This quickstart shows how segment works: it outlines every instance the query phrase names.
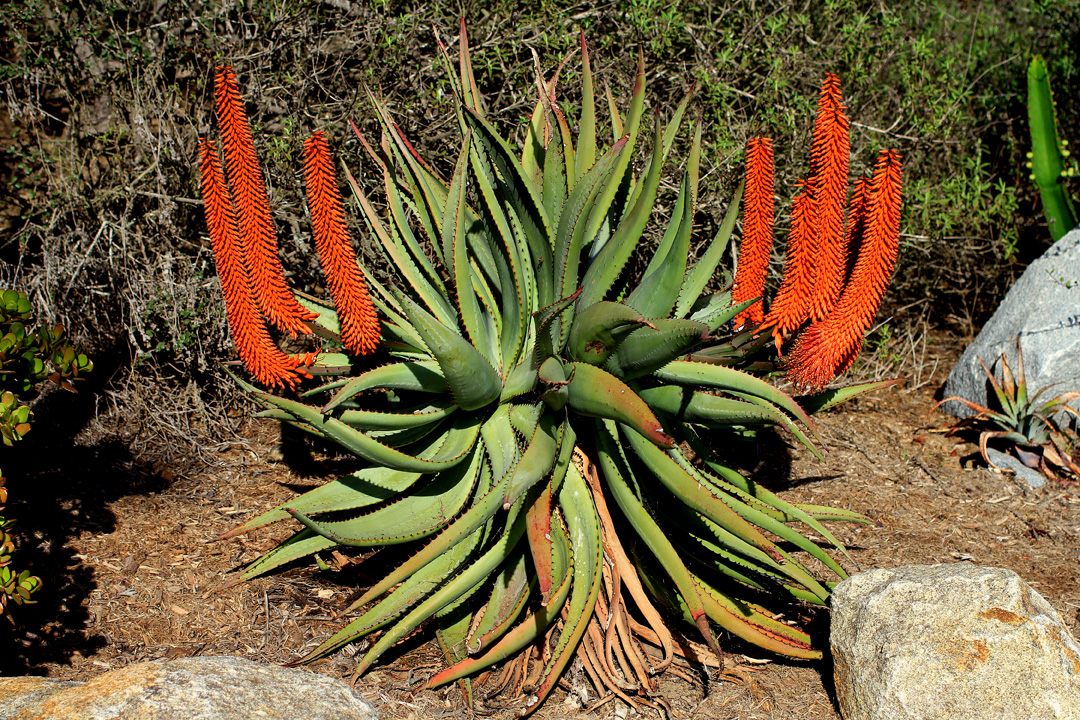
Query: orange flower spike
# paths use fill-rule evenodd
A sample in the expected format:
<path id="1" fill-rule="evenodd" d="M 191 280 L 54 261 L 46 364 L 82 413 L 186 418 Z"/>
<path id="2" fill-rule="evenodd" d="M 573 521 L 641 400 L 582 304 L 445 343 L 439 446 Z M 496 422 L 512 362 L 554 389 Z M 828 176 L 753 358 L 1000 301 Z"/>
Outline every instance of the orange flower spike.
<path id="1" fill-rule="evenodd" d="M 732 305 L 763 296 L 769 258 L 773 243 L 774 209 L 775 202 L 773 177 L 774 167 L 772 140 L 768 138 L 753 138 L 747 143 L 746 188 L 743 201 L 743 237 L 732 295 Z M 746 325 L 760 325 L 764 318 L 763 302 L 760 300 L 738 314 L 735 320 L 735 327 L 740 328 Z"/>
<path id="2" fill-rule="evenodd" d="M 306 188 L 316 250 L 341 322 L 341 340 L 348 350 L 359 355 L 366 355 L 376 349 L 380 334 L 379 321 L 364 278 L 359 268 L 346 224 L 331 155 L 323 132 L 318 132 L 304 142 L 304 165 Z"/>
<path id="3" fill-rule="evenodd" d="M 777 348 L 781 348 L 783 338 L 798 328 L 807 320 L 816 276 L 816 258 L 812 244 L 814 203 L 810 185 L 805 182 L 800 182 L 802 189 L 794 198 L 791 210 L 791 219 L 782 282 L 762 328 L 773 328 L 773 335 Z"/>
<path id="4" fill-rule="evenodd" d="M 217 154 L 209 142 L 201 138 L 199 143 L 201 186 L 206 222 L 226 308 L 226 316 L 238 355 L 253 377 L 261 384 L 273 387 L 295 387 L 299 375 L 311 377 L 297 366 L 305 363 L 282 352 L 273 342 L 253 298 L 238 232 L 236 211 L 228 190 Z"/>
<path id="5" fill-rule="evenodd" d="M 840 297 L 844 282 L 847 260 L 847 248 L 844 235 L 844 215 L 846 207 L 850 151 L 849 121 L 844 113 L 839 78 L 828 72 L 822 85 L 811 145 L 811 175 L 810 182 L 815 202 L 815 242 L 817 265 L 817 276 L 812 297 L 810 312 L 811 320 L 821 320 L 827 316 Z"/>
<path id="6" fill-rule="evenodd" d="M 310 333 L 305 321 L 317 317 L 298 303 L 287 285 L 277 251 L 277 240 L 262 174 L 255 150 L 249 123 L 234 73 L 229 66 L 217 67 L 214 81 L 215 105 L 224 152 L 226 174 L 235 200 L 239 235 L 249 271 L 255 299 L 260 309 L 273 325 L 293 336 Z"/>
<path id="7" fill-rule="evenodd" d="M 865 198 L 865 226 L 863 239 L 851 277 L 838 303 L 826 319 L 815 323 L 799 337 L 788 359 L 787 367 L 788 377 L 797 385 L 815 390 L 823 388 L 830 380 L 849 369 L 859 353 L 865 332 L 869 329 L 882 301 L 893 271 L 899 250 L 899 228 L 902 194 L 902 176 L 900 155 L 894 151 L 886 150 L 880 155 Z"/>

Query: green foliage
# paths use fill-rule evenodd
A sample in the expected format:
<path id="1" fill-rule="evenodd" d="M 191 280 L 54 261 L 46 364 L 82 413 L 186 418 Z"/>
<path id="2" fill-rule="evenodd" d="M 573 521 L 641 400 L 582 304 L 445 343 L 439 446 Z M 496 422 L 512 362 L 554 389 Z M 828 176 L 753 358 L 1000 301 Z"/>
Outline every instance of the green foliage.
<path id="1" fill-rule="evenodd" d="M 93 368 L 92 362 L 66 339 L 66 332 L 62 326 L 35 326 L 30 300 L 23 294 L 13 290 L 0 291 L 0 437 L 5 445 L 12 446 L 29 432 L 33 418 L 29 403 L 38 395 L 38 386 L 47 381 L 73 390 L 73 384 Z M 30 595 L 40 587 L 42 581 L 28 572 L 12 570 L 10 565 L 15 546 L 10 533 L 11 521 L 0 514 L 0 616 L 4 613 L 8 600 L 21 604 L 30 601 Z M 4 478 L 0 476 L 0 513 L 2 513 L 7 497 Z"/>
<path id="2" fill-rule="evenodd" d="M 311 662 L 379 629 L 386 629 L 361 657 L 357 672 L 365 672 L 388 648 L 426 622 L 434 622 L 450 668 L 431 679 L 432 686 L 470 678 L 499 661 L 530 663 L 532 642 L 552 642 L 524 706 L 529 713 L 549 694 L 575 653 L 586 658 L 600 595 L 613 617 L 635 604 L 665 648 L 673 633 L 652 603 L 683 619 L 720 656 L 714 626 L 771 652 L 798 658 L 821 657 L 807 633 L 777 618 L 777 604 L 826 604 L 833 578 L 847 576 L 825 547 L 847 553 L 820 520 L 867 521 L 851 511 L 789 504 L 738 472 L 720 450 L 748 431 L 782 425 L 813 450 L 811 420 L 793 399 L 754 374 L 776 368 L 763 344 L 728 332 L 729 322 L 747 303 L 731 307 L 730 290 L 708 290 L 732 231 L 742 189 L 734 193 L 725 223 L 696 262 L 690 260 L 701 165 L 701 129 L 690 132 L 673 211 L 658 223 L 658 189 L 689 104 L 688 94 L 666 124 L 645 114 L 645 67 L 640 57 L 627 104 L 599 115 L 590 58 L 582 35 L 581 110 L 575 129 L 562 111 L 555 79 L 536 79 L 542 94 L 516 147 L 498 132 L 481 102 L 463 29 L 460 56 L 449 67 L 461 145 L 448 178 L 417 154 L 385 104 L 372 97 L 381 143 L 360 137 L 380 187 L 378 203 L 349 175 L 362 216 L 387 272 L 367 272 L 387 354 L 375 361 L 323 353 L 310 370 L 333 379 L 296 400 L 245 387 L 268 408 L 262 416 L 283 420 L 340 445 L 363 460 L 357 471 L 279 506 L 229 532 L 226 538 L 292 517 L 303 528 L 239 575 L 248 580 L 292 561 L 340 546 L 371 548 L 405 544 L 398 563 L 353 603 L 358 616 L 304 658 Z M 321 335 L 334 339 L 341 324 L 333 307 L 302 295 Z M 652 224 L 658 243 L 634 272 L 629 262 Z M 803 399 L 809 406 L 826 407 L 867 388 Z M 647 657 L 630 629 L 620 638 L 625 656 Z M 626 683 L 600 667 L 601 692 Z M 652 146 L 639 172 L 634 161 L 643 146 Z M 605 557 L 622 578 L 612 585 Z"/>
<path id="3" fill-rule="evenodd" d="M 6 616 L 9 601 L 19 604 L 32 603 L 31 595 L 41 587 L 41 579 L 31 575 L 28 570 L 19 571 L 11 568 L 12 556 L 15 550 L 14 539 L 9 532 L 13 523 L 2 514 L 7 500 L 7 491 L 4 486 L 6 479 L 0 474 L 0 616 Z"/>
<path id="4" fill-rule="evenodd" d="M 70 390 L 74 389 L 72 384 L 93 367 L 92 362 L 75 346 L 68 342 L 63 326 L 35 326 L 30 302 L 25 295 L 13 290 L 0 292 L 0 437 L 5 445 L 11 446 L 29 431 L 32 418 L 29 404 L 37 395 L 37 386 L 48 381 Z"/>

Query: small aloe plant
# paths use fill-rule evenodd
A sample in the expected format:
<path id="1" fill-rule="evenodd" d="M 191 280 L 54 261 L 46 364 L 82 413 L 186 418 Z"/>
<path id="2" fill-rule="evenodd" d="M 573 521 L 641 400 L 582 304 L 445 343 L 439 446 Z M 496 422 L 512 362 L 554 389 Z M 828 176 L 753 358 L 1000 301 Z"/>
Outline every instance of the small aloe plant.
<path id="1" fill-rule="evenodd" d="M 657 677 L 680 655 L 724 666 L 716 628 L 773 653 L 796 658 L 821 657 L 806 631 L 779 617 L 776 603 L 824 604 L 844 569 L 800 524 L 837 552 L 847 553 L 823 522 L 868 520 L 848 510 L 787 502 L 739 472 L 722 455 L 727 433 L 781 425 L 812 449 L 814 428 L 802 405 L 750 371 L 775 368 L 753 315 L 736 330 L 731 323 L 761 298 L 760 284 L 734 303 L 730 287 L 708 291 L 737 220 L 740 187 L 717 234 L 691 263 L 702 131 L 695 126 L 670 220 L 640 277 L 623 273 L 652 218 L 662 174 L 691 98 L 684 98 L 667 124 L 656 121 L 643 171 L 635 172 L 632 162 L 646 128 L 644 67 L 640 58 L 625 115 L 609 100 L 612 144 L 601 144 L 588 46 L 581 37 L 582 112 L 575 136 L 557 100 L 557 73 L 537 79 L 540 95 L 519 149 L 500 136 L 481 103 L 463 25 L 456 73 L 450 72 L 462 142 L 449 180 L 419 156 L 382 102 L 370 96 L 382 136 L 377 144 L 356 133 L 380 179 L 385 218 L 349 171 L 345 171 L 365 226 L 390 273 L 377 276 L 355 260 L 328 145 L 319 132 L 304 145 L 304 168 L 315 244 L 333 302 L 278 293 L 280 266 L 249 234 L 264 236 L 269 210 L 232 70 L 218 69 L 215 95 L 226 164 L 209 141 L 200 142 L 203 197 L 228 315 L 240 357 L 259 384 L 295 389 L 310 374 L 330 379 L 291 398 L 243 385 L 268 408 L 262 413 L 338 443 L 362 459 L 356 471 L 272 509 L 221 536 L 230 538 L 282 520 L 297 520 L 301 529 L 238 575 L 239 582 L 342 545 L 375 549 L 394 564 L 341 613 L 356 616 L 302 659 L 309 662 L 381 630 L 358 662 L 358 675 L 423 623 L 433 622 L 449 667 L 428 680 L 431 686 L 459 681 L 471 698 L 474 678 L 492 681 L 487 690 L 525 696 L 525 711 L 538 707 L 576 656 L 601 692 L 656 706 Z M 886 235 L 899 208 L 898 159 L 889 155 L 865 197 L 876 197 L 863 223 Z M 289 356 L 274 345 L 265 322 L 291 333 L 298 319 L 331 344 L 331 350 Z M 802 398 L 805 407 L 822 408 L 882 383 L 834 390 Z M 759 168 L 749 186 L 762 207 L 772 183 Z M 702 646 L 682 637 L 679 619 L 701 634 Z M 759 218 L 757 234 L 771 240 L 771 223 Z M 821 386 L 833 376 L 817 373 L 805 386 Z M 835 374 L 849 358 L 828 361 Z"/>
<path id="2" fill-rule="evenodd" d="M 1069 431 L 1068 423 L 1060 421 L 1061 417 L 1080 419 L 1080 415 L 1069 403 L 1080 399 L 1080 391 L 1068 391 L 1049 399 L 1042 399 L 1051 386 L 1045 386 L 1029 396 L 1021 342 L 1017 341 L 1017 368 L 1015 375 L 1004 352 L 1000 354 L 1001 381 L 980 357 L 981 364 L 993 389 L 999 410 L 992 409 L 958 396 L 947 397 L 939 405 L 954 399 L 978 414 L 958 422 L 953 428 L 953 433 L 969 429 L 979 430 L 980 453 L 989 466 L 998 467 L 989 457 L 987 450 L 991 441 L 1006 441 L 1018 459 L 1025 465 L 1040 472 L 1052 480 L 1080 482 L 1080 466 L 1074 458 L 1080 450 L 1076 431 Z"/>

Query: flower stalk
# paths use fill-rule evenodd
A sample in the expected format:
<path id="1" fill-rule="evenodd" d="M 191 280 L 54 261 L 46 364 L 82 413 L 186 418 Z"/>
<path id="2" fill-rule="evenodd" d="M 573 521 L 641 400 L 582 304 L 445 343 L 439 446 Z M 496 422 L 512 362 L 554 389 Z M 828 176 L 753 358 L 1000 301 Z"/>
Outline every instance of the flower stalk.
<path id="1" fill-rule="evenodd" d="M 901 160 L 897 151 L 885 150 L 879 156 L 865 201 L 865 227 L 855 266 L 839 301 L 827 317 L 811 325 L 797 340 L 787 362 L 788 377 L 799 386 L 820 390 L 834 377 L 850 368 L 861 348 L 863 338 L 879 308 L 892 275 L 899 248 L 899 228 L 902 183 Z"/>
<path id="2" fill-rule="evenodd" d="M 813 244 L 816 261 L 816 279 L 812 286 L 809 316 L 813 321 L 825 319 L 840 297 L 844 282 L 847 258 L 847 246 L 844 241 L 844 219 L 847 195 L 850 148 L 848 119 L 844 113 L 838 77 L 828 72 L 822 86 L 811 146 L 811 176 L 809 181 L 814 204 Z"/>
<path id="3" fill-rule="evenodd" d="M 773 242 L 774 210 L 774 164 L 771 138 L 754 138 L 748 142 L 746 173 L 746 188 L 743 201 L 743 239 L 732 294 L 732 305 L 763 296 L 769 257 Z M 741 312 L 735 319 L 736 329 L 749 325 L 760 325 L 764 318 L 763 301 L 759 300 Z"/>
<path id="4" fill-rule="evenodd" d="M 325 133 L 319 131 L 304 142 L 303 155 L 306 189 L 317 255 L 325 275 L 341 325 L 341 340 L 346 349 L 357 355 L 365 355 L 374 351 L 378 344 L 380 334 L 379 321 L 364 278 L 359 267 L 345 220 L 341 198 Z"/>
<path id="5" fill-rule="evenodd" d="M 301 367 L 304 360 L 290 356 L 280 350 L 271 338 L 255 300 L 256 294 L 250 279 L 239 235 L 237 213 L 228 189 L 217 153 L 207 139 L 200 139 L 199 144 L 201 188 L 208 231 L 226 308 L 227 320 L 239 357 L 258 382 L 271 387 L 294 387 L 301 376 L 310 377 Z"/>
<path id="6" fill-rule="evenodd" d="M 225 168 L 235 205 L 239 238 L 250 277 L 254 298 L 262 314 L 276 327 L 294 337 L 312 332 L 305 322 L 317 317 L 299 304 L 286 284 L 283 269 L 277 254 L 277 241 L 264 182 L 252 138 L 250 126 L 232 67 L 217 67 L 214 82 L 215 106 L 224 152 Z"/>

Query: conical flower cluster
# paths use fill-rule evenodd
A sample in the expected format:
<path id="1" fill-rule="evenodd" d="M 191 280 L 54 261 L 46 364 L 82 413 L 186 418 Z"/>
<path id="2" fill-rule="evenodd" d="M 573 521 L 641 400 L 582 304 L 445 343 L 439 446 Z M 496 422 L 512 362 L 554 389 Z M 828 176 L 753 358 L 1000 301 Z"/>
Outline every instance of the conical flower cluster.
<path id="1" fill-rule="evenodd" d="M 798 385 L 813 388 L 821 388 L 833 378 L 849 369 L 860 351 L 865 333 L 871 325 L 891 278 L 898 252 L 902 178 L 900 157 L 894 150 L 886 150 L 881 153 L 868 189 L 861 202 L 853 207 L 854 217 L 852 241 L 859 244 L 859 253 L 852 273 L 837 304 L 825 318 L 815 322 L 799 336 L 788 359 L 787 370 L 789 378 Z"/>
<path id="2" fill-rule="evenodd" d="M 277 242 L 264 182 L 252 139 L 250 126 L 232 68 L 219 66 L 215 73 L 215 107 L 224 153 L 224 169 L 214 146 L 204 138 L 199 143 L 201 185 L 208 230 L 225 301 L 228 322 L 240 359 L 259 383 L 272 387 L 294 387 L 301 377 L 310 377 L 305 368 L 315 355 L 291 356 L 279 349 L 270 334 L 266 322 L 294 337 L 312 332 L 306 322 L 318 316 L 302 307 L 289 288 L 277 253 Z M 379 322 L 351 246 L 329 150 L 322 132 L 305 142 L 305 168 L 316 247 L 338 309 L 344 346 L 353 353 L 364 354 L 373 351 L 379 340 Z"/>
<path id="3" fill-rule="evenodd" d="M 230 67 L 218 67 L 215 76 L 215 107 L 224 151 L 225 167 L 237 214 L 239 237 L 247 261 L 255 300 L 265 317 L 274 325 L 294 337 L 311 332 L 304 322 L 315 317 L 298 303 L 286 283 L 277 251 L 277 241 L 264 182 L 252 138 L 250 126 L 234 73 Z"/>
<path id="4" fill-rule="evenodd" d="M 271 387 L 294 387 L 298 380 L 298 375 L 308 375 L 301 367 L 301 360 L 286 354 L 273 342 L 256 302 L 251 275 L 240 238 L 237 215 L 216 151 L 206 139 L 199 140 L 201 187 L 207 225 L 226 309 L 226 315 L 236 349 L 241 360 L 258 382 Z"/>
<path id="5" fill-rule="evenodd" d="M 355 255 L 346 223 L 341 198 L 325 133 L 318 132 L 304 142 L 304 169 L 307 194 L 317 254 L 328 284 L 341 324 L 341 340 L 346 349 L 358 355 L 365 355 L 374 351 L 378 344 L 380 331 L 377 315 Z"/>
<path id="6" fill-rule="evenodd" d="M 902 180 L 900 156 L 890 149 L 880 155 L 872 178 L 857 178 L 846 218 L 849 157 L 849 122 L 844 113 L 838 77 L 829 73 L 822 86 L 811 150 L 811 172 L 793 201 L 783 282 L 760 329 L 771 329 L 778 349 L 786 336 L 809 324 L 798 338 L 786 364 L 789 379 L 804 388 L 819 389 L 852 365 L 861 347 L 863 337 L 881 303 L 897 258 Z M 771 223 L 767 232 L 758 229 L 759 218 L 748 199 L 744 207 L 743 255 L 768 257 L 769 247 L 762 248 L 760 236 L 772 236 Z M 764 294 L 764 272 L 755 269 L 741 288 L 737 274 L 732 303 Z M 755 156 L 763 138 L 749 143 L 746 177 L 747 198 L 751 197 L 751 184 L 761 185 L 759 161 Z M 849 277 L 850 254 L 856 257 Z"/>
<path id="7" fill-rule="evenodd" d="M 772 140 L 768 138 L 754 138 L 748 142 L 745 192 L 743 202 L 743 238 L 732 293 L 732 304 L 738 304 L 762 296 L 773 240 L 774 212 L 774 169 Z M 763 302 L 759 300 L 739 314 L 735 320 L 736 329 L 748 324 L 760 325 L 764 318 Z"/>

